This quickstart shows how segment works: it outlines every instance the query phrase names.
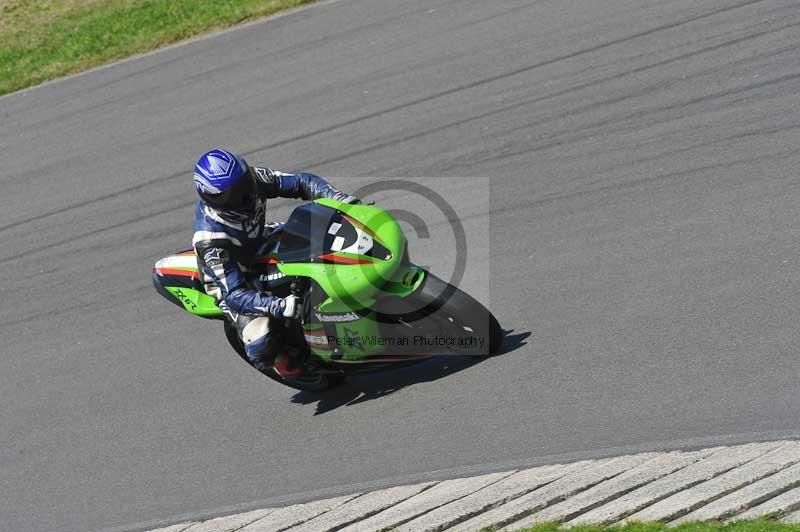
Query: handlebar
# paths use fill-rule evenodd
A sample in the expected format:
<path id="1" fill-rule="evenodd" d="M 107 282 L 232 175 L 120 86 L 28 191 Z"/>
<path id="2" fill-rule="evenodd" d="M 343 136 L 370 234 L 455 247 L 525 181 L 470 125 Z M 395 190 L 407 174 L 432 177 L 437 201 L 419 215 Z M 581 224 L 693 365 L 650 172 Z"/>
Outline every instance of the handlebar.
<path id="1" fill-rule="evenodd" d="M 291 281 L 290 290 L 291 294 L 300 297 L 304 296 L 308 285 L 307 281 L 303 278 L 296 278 Z"/>
<path id="2" fill-rule="evenodd" d="M 299 298 L 301 307 L 305 305 L 305 297 L 307 293 L 309 284 L 307 279 L 303 278 L 296 278 L 292 280 L 290 287 L 290 293 L 295 296 Z M 284 322 L 284 327 L 290 327 L 293 320 L 285 317 Z"/>

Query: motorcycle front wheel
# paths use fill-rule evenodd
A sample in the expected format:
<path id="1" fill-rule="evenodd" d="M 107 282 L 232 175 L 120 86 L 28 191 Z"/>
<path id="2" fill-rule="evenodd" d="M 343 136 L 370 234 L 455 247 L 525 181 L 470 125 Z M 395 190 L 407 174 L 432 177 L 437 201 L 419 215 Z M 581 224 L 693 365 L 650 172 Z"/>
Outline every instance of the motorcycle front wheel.
<path id="1" fill-rule="evenodd" d="M 441 345 L 449 352 L 459 354 L 481 356 L 490 356 L 501 352 L 503 340 L 503 331 L 497 319 L 485 306 L 463 291 L 439 278 L 430 272 L 426 272 L 422 285 L 403 305 L 407 308 L 401 312 L 400 319 L 408 325 L 416 326 L 425 331 L 433 345 Z"/>

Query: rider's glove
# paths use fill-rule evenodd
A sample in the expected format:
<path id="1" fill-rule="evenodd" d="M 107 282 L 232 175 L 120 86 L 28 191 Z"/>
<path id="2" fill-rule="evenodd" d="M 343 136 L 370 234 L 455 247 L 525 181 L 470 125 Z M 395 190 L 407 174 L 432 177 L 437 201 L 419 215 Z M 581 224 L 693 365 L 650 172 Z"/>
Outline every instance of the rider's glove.
<path id="1" fill-rule="evenodd" d="M 288 295 L 283 301 L 281 317 L 289 319 L 299 319 L 302 315 L 303 310 L 302 299 L 294 295 Z"/>
<path id="2" fill-rule="evenodd" d="M 348 204 L 360 204 L 361 200 L 360 199 L 356 197 L 351 195 L 347 195 L 343 199 L 339 200 L 343 203 Z"/>

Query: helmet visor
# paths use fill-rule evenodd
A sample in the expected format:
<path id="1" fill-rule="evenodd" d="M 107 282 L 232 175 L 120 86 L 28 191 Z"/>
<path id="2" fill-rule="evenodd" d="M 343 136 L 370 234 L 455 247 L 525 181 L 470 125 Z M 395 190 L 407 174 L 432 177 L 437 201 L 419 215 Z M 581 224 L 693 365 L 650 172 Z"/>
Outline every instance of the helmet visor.
<path id="1" fill-rule="evenodd" d="M 247 172 L 230 188 L 218 194 L 210 195 L 204 198 L 207 204 L 225 215 L 232 220 L 237 221 L 243 221 L 253 217 L 256 211 L 258 197 L 256 187 L 255 180 L 252 173 L 252 169 L 248 168 Z"/>

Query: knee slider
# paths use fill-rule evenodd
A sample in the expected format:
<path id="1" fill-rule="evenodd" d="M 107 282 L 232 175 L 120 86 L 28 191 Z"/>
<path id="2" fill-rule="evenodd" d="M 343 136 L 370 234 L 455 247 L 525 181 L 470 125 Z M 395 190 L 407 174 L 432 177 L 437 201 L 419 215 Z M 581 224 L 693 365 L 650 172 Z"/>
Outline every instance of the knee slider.
<path id="1" fill-rule="evenodd" d="M 269 334 L 269 318 L 265 317 L 255 318 L 245 325 L 242 331 L 242 340 L 245 345 L 246 346 L 263 339 Z"/>

